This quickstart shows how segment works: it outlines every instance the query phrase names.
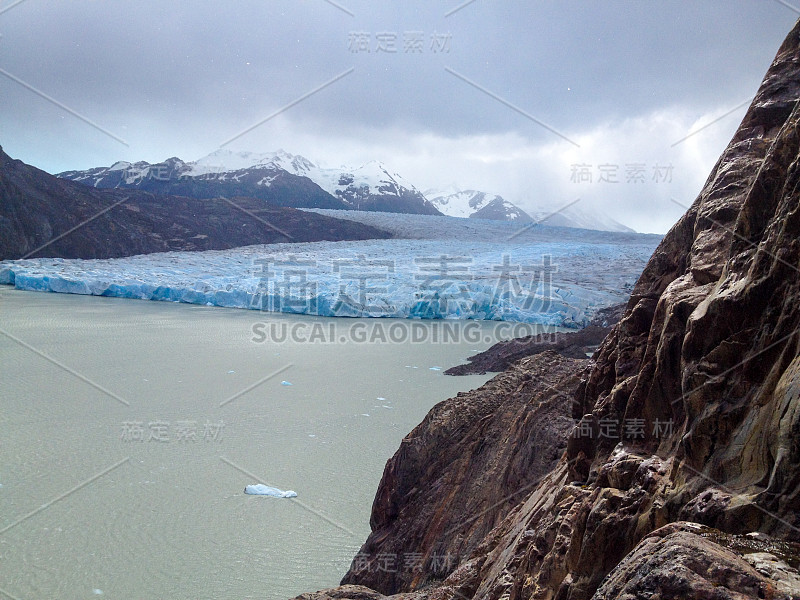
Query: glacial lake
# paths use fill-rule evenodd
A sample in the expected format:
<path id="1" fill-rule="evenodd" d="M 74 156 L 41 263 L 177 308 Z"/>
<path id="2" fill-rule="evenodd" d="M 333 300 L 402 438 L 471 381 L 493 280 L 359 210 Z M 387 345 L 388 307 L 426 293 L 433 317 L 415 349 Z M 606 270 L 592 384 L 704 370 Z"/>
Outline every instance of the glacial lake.
<path id="1" fill-rule="evenodd" d="M 20 291 L 0 286 L 0 594 L 21 600 L 44 598 L 283 598 L 336 585 L 368 534 L 371 504 L 386 461 L 435 403 L 487 382 L 487 376 L 449 377 L 443 371 L 506 336 L 531 332 L 496 323 L 329 319 L 180 304 Z M 244 486 L 257 482 L 297 492 L 297 499 L 244 495 Z"/>

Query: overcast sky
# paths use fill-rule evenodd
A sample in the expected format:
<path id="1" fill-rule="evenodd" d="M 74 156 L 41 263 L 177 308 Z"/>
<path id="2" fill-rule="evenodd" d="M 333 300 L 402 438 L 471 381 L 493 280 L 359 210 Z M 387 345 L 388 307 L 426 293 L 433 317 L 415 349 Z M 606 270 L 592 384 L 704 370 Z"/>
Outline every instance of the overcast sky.
<path id="1" fill-rule="evenodd" d="M 172 156 L 193 161 L 221 147 L 262 152 L 282 149 L 331 167 L 381 160 L 421 190 L 451 185 L 497 193 L 526 209 L 579 202 L 641 231 L 665 232 L 693 200 L 738 125 L 776 51 L 798 17 L 799 0 L 684 1 L 384 0 L 137 1 L 0 0 L 0 144 L 8 154 L 50 172 L 109 165 L 118 160 L 158 162 Z"/>

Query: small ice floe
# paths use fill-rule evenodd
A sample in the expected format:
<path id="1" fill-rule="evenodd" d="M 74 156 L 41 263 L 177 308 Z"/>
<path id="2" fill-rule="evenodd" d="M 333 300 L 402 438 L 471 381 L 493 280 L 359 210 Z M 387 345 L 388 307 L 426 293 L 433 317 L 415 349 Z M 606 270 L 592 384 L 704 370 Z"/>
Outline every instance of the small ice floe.
<path id="1" fill-rule="evenodd" d="M 393 407 L 388 405 L 382 405 L 382 408 L 389 409 L 393 409 Z"/>
<path id="2" fill-rule="evenodd" d="M 382 397 L 377 397 L 376 400 L 379 401 L 386 401 L 386 398 Z"/>
<path id="3" fill-rule="evenodd" d="M 434 367 L 430 367 L 429 370 L 436 371 L 441 371 L 441 367 L 435 366 Z"/>
<path id="4" fill-rule="evenodd" d="M 244 490 L 244 494 L 268 496 L 278 498 L 290 498 L 297 497 L 297 493 L 291 490 L 283 491 L 277 488 L 261 484 L 253 484 L 245 486 Z"/>
<path id="5" fill-rule="evenodd" d="M 235 370 L 230 370 L 226 373 L 230 374 L 234 374 L 235 372 Z"/>
<path id="6" fill-rule="evenodd" d="M 96 588 L 94 589 L 93 590 L 93 594 L 98 595 L 102 595 L 105 593 L 100 589 Z"/>
<path id="7" fill-rule="evenodd" d="M 367 413 L 361 413 L 361 416 L 369 417 L 371 416 Z"/>
<path id="8" fill-rule="evenodd" d="M 283 380 L 285 381 L 281 381 L 281 385 L 284 386 L 292 386 L 293 384 L 291 382 L 287 381 Z"/>

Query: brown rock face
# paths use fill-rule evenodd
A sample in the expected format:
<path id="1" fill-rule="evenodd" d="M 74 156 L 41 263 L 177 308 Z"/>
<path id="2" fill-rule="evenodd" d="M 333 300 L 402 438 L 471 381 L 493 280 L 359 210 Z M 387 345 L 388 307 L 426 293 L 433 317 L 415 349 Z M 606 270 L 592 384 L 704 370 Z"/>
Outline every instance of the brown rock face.
<path id="1" fill-rule="evenodd" d="M 743 555 L 692 531 L 691 524 L 674 524 L 660 529 L 644 539 L 609 575 L 592 600 L 634 600 L 640 598 L 668 598 L 672 600 L 715 600 L 772 598 L 776 600 L 789 599 L 800 592 L 794 581 L 776 581 L 761 574 L 750 562 L 768 567 L 781 563 L 774 556 L 762 553 Z M 761 555 L 755 560 L 747 560 L 757 554 Z"/>
<path id="2" fill-rule="evenodd" d="M 564 358 L 552 351 L 523 361 L 476 390 L 438 404 L 403 441 L 400 448 L 387 464 L 373 506 L 371 521 L 372 532 L 343 581 L 367 586 L 386 593 L 415 589 L 430 582 L 444 579 L 485 537 L 515 505 L 519 504 L 558 461 L 566 446 L 567 433 L 572 429 L 571 406 L 583 368 L 589 361 Z"/>
<path id="3" fill-rule="evenodd" d="M 361 586 L 344 585 L 336 589 L 304 594 L 297 597 L 296 600 L 379 600 L 386 597 L 368 588 Z"/>
<path id="4" fill-rule="evenodd" d="M 569 358 L 586 358 L 587 354 L 592 354 L 610 332 L 613 325 L 619 321 L 625 309 L 625 304 L 619 304 L 598 311 L 588 326 L 573 332 L 561 332 L 554 334 L 540 334 L 498 342 L 487 350 L 468 358 L 468 363 L 449 368 L 444 374 L 451 375 L 484 374 L 490 372 L 501 372 L 519 360 L 550 350 Z"/>
<path id="5" fill-rule="evenodd" d="M 598 350 L 588 376 L 576 386 L 582 363 L 560 376 L 539 370 L 543 354 L 517 364 L 484 390 L 481 404 L 470 403 L 461 411 L 457 398 L 435 408 L 388 465 L 373 510 L 373 532 L 362 550 L 374 561 L 380 552 L 449 551 L 458 555 L 458 565 L 443 582 L 426 562 L 416 576 L 349 571 L 344 581 L 365 584 L 383 593 L 414 592 L 414 598 L 598 600 L 608 598 L 800 598 L 777 580 L 794 581 L 797 564 L 770 565 L 768 558 L 751 557 L 759 570 L 718 540 L 693 533 L 690 526 L 668 524 L 690 521 L 712 527 L 729 537 L 756 531 L 765 539 L 800 542 L 800 83 L 800 21 L 780 49 L 740 127 L 693 205 L 662 241 L 636 285 L 624 315 Z M 537 410 L 554 410 L 561 401 L 581 423 L 566 439 L 566 452 L 544 478 L 521 458 L 535 448 L 538 457 L 559 446 L 532 445 Z M 530 370 L 532 385 L 545 380 L 547 387 L 520 388 L 530 401 L 510 411 L 513 383 L 521 381 Z M 566 394 L 575 389 L 574 403 L 547 391 L 551 386 Z"/>
<path id="6" fill-rule="evenodd" d="M 653 513 L 665 520 L 688 516 L 731 530 L 761 529 L 796 538 L 800 452 L 798 406 L 800 365 L 798 359 L 800 236 L 800 139 L 798 129 L 800 121 L 800 29 L 796 26 L 781 48 L 739 130 L 714 169 L 698 199 L 657 250 L 634 289 L 625 317 L 605 343 L 581 400 L 583 410 L 597 420 L 604 417 L 673 420 L 676 434 L 629 441 L 630 447 L 676 459 L 672 489 L 664 494 L 664 507 Z M 717 487 L 714 508 L 704 507 L 699 495 L 708 487 Z M 599 442 L 593 448 L 596 465 L 603 462 L 612 444 Z"/>

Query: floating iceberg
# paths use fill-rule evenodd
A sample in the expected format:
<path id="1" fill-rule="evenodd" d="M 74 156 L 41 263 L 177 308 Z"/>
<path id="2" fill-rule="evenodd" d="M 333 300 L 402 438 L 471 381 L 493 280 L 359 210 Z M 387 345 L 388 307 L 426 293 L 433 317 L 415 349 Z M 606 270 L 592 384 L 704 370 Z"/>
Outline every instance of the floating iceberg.
<path id="1" fill-rule="evenodd" d="M 245 486 L 244 493 L 246 494 L 267 496 L 279 498 L 290 498 L 297 497 L 297 493 L 291 490 L 283 491 L 277 488 L 261 484 L 254 484 Z"/>

